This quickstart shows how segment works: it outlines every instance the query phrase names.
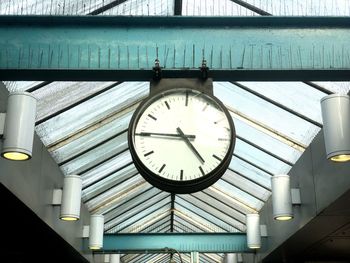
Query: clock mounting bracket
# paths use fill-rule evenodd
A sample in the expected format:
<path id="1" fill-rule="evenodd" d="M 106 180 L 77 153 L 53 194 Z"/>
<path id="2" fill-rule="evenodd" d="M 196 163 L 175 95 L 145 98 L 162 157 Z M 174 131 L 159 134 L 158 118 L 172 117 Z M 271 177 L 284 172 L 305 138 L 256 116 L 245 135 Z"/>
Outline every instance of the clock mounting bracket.
<path id="1" fill-rule="evenodd" d="M 194 89 L 209 95 L 213 96 L 213 80 L 210 78 L 206 79 L 194 78 L 187 79 L 189 78 L 161 78 L 163 79 L 155 80 L 151 80 L 150 83 L 150 95 L 152 96 L 158 93 L 163 92 L 170 89 L 175 89 L 180 87 L 183 88 Z"/>

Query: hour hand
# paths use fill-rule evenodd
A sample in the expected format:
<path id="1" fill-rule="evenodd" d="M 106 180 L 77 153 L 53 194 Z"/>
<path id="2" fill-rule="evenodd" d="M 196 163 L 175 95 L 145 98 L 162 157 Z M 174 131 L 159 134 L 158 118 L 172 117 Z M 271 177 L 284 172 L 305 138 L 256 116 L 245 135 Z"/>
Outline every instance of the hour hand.
<path id="1" fill-rule="evenodd" d="M 180 134 L 164 133 L 148 132 L 139 132 L 141 133 L 137 133 L 134 135 L 145 136 L 158 136 L 173 137 L 182 138 L 183 136 L 189 139 L 195 139 L 196 136 L 194 135 L 190 135 L 186 134 L 182 135 Z"/>
<path id="2" fill-rule="evenodd" d="M 179 135 L 180 135 L 182 139 L 183 138 L 185 142 L 188 146 L 194 153 L 201 162 L 204 163 L 205 161 L 194 146 L 193 145 L 185 135 L 179 126 L 178 128 L 177 126 L 177 131 Z"/>

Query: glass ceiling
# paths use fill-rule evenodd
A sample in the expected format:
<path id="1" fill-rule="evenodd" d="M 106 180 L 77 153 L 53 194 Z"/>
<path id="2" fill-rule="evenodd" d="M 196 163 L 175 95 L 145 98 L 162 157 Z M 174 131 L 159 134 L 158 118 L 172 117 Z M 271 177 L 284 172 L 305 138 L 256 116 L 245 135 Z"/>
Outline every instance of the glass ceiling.
<path id="1" fill-rule="evenodd" d="M 132 162 L 127 142 L 127 130 L 130 119 L 136 107 L 149 94 L 149 84 L 144 82 L 5 82 L 9 91 L 30 91 L 38 100 L 36 131 L 64 174 L 79 174 L 83 179 L 83 192 L 82 199 L 91 213 L 102 213 L 105 217 L 105 233 L 169 232 L 246 232 L 245 214 L 259 211 L 271 194 L 270 176 L 289 171 L 322 127 L 320 99 L 329 93 L 346 93 L 350 90 L 350 82 L 214 82 L 214 94 L 225 103 L 234 121 L 237 134 L 236 145 L 229 168 L 219 181 L 203 191 L 187 195 L 176 195 L 173 205 L 169 193 L 163 192 L 147 183 L 138 172 Z M 225 0 L 182 0 L 182 15 L 195 16 L 255 16 L 267 14 L 279 15 L 326 16 L 350 16 L 350 4 L 349 0 L 306 0 L 302 1 L 282 0 L 249 0 L 245 1 Z M 174 15 L 174 0 L 119 0 L 74 0 L 70 1 L 52 0 L 1 0 L 0 5 L 0 15 L 25 15 L 29 14 L 48 15 L 169 15 Z M 170 262 L 170 256 L 163 254 L 129 254 L 122 256 L 122 262 Z M 211 263 L 223 261 L 224 254 L 200 254 L 200 262 Z M 190 262 L 190 254 L 182 254 L 183 262 Z M 181 262 L 174 255 L 175 262 Z"/>

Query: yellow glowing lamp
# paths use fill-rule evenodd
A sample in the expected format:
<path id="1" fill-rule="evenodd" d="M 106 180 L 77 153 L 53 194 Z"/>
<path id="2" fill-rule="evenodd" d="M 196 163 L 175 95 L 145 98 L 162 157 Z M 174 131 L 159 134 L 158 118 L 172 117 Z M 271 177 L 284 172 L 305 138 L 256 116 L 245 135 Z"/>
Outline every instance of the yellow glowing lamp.
<path id="1" fill-rule="evenodd" d="M 98 246 L 90 246 L 90 248 L 89 246 L 90 250 L 98 250 L 102 248 Z"/>
<path id="2" fill-rule="evenodd" d="M 350 161 L 350 155 L 346 154 L 340 154 L 342 155 L 337 155 L 330 158 L 332 161 L 337 162 L 345 162 Z"/>
<path id="3" fill-rule="evenodd" d="M 2 154 L 3 157 L 9 160 L 20 161 L 22 161 L 27 160 L 31 158 L 31 156 L 27 154 L 19 152 L 6 152 Z"/>
<path id="4" fill-rule="evenodd" d="M 294 217 L 290 216 L 279 216 L 274 218 L 277 220 L 282 221 L 287 221 L 292 219 Z"/>
<path id="5" fill-rule="evenodd" d="M 60 217 L 61 220 L 68 221 L 76 221 L 80 218 L 72 217 Z"/>

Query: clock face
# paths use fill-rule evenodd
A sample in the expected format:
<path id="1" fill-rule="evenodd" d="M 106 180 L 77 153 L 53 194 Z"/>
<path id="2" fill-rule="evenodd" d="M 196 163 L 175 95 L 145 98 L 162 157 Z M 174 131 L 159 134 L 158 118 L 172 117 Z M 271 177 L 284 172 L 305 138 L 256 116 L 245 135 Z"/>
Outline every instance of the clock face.
<path id="1" fill-rule="evenodd" d="M 207 187 L 221 177 L 228 165 L 231 158 L 234 142 L 234 127 L 231 119 L 224 107 L 217 99 L 193 89 L 172 89 L 154 96 L 141 105 L 135 114 L 130 127 L 130 139 L 132 152 L 136 166 L 141 168 L 141 173 L 151 183 L 164 190 L 177 193 L 185 193 L 197 191 Z"/>

